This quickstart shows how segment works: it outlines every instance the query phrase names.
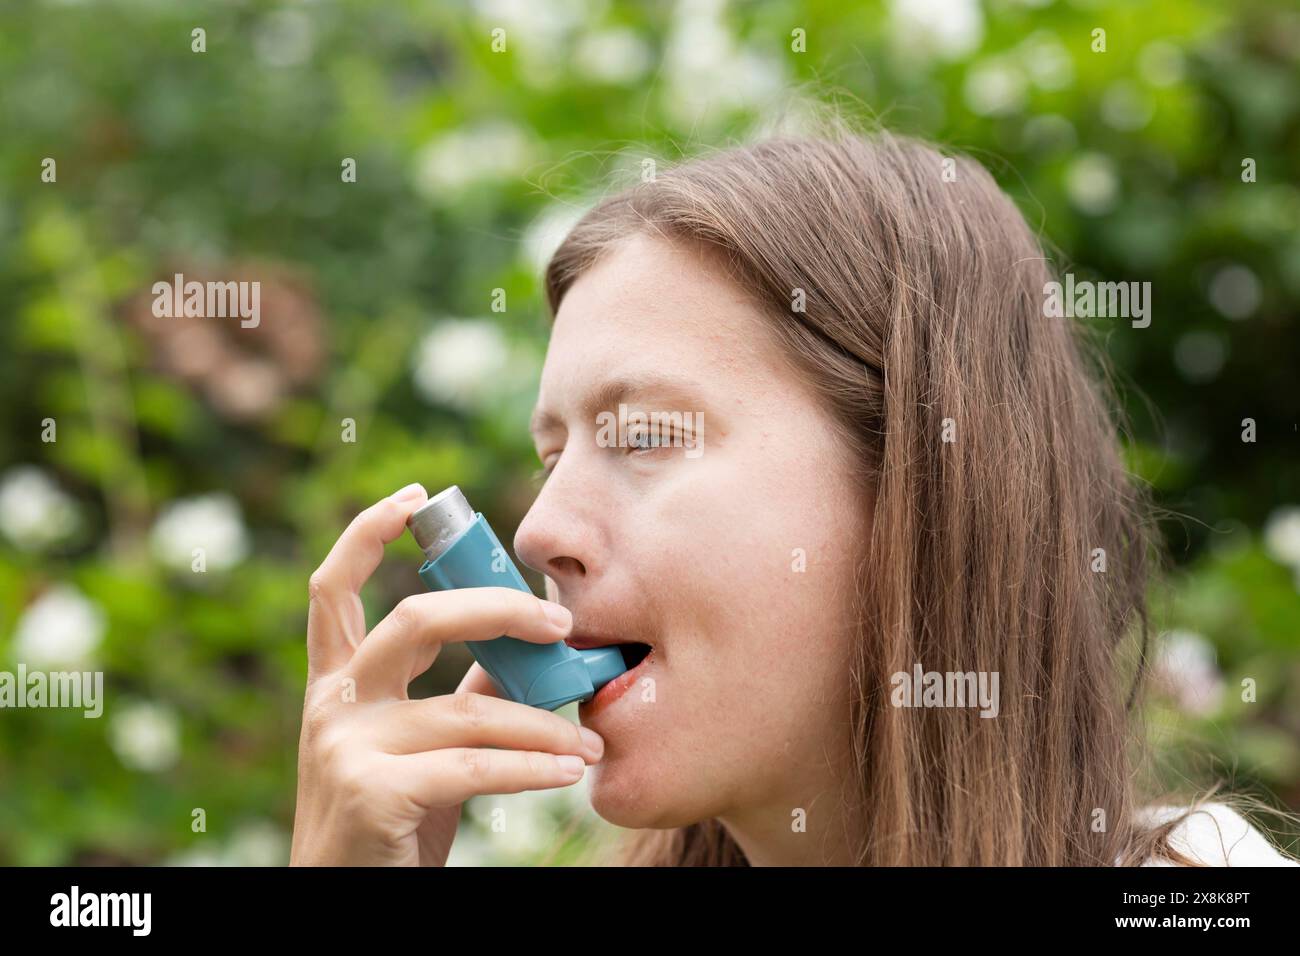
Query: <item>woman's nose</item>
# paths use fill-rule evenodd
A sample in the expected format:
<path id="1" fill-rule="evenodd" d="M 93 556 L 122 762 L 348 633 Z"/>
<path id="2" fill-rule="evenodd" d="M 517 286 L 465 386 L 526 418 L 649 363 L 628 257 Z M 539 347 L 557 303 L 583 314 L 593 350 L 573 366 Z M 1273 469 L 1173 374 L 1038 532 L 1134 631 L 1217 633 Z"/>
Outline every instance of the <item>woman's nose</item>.
<path id="1" fill-rule="evenodd" d="M 565 506 L 561 497 L 548 481 L 519 526 L 514 539 L 515 552 L 519 559 L 529 567 L 555 580 L 560 586 L 586 575 L 591 557 L 588 543 L 590 537 L 579 514 Z"/>

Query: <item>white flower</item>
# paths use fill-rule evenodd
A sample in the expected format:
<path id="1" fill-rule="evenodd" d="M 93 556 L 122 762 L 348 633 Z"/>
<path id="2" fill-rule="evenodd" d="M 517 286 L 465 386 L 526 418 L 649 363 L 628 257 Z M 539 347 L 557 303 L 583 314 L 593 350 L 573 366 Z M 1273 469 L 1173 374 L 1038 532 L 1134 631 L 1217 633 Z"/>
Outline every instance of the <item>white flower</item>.
<path id="1" fill-rule="evenodd" d="M 28 607 L 18 621 L 14 641 L 15 658 L 33 667 L 72 668 L 87 662 L 100 643 L 105 629 L 105 618 L 99 607 L 70 585 L 59 584 L 50 588 Z"/>
<path id="2" fill-rule="evenodd" d="M 163 862 L 164 866 L 212 867 L 283 866 L 288 863 L 290 852 L 290 840 L 281 828 L 267 820 L 256 820 L 239 826 L 226 844 L 220 845 L 211 834 L 206 834 L 198 844 L 172 855 Z"/>
<path id="3" fill-rule="evenodd" d="M 1007 58 L 984 60 L 972 67 L 967 75 L 963 91 L 965 100 L 970 109 L 977 114 L 985 116 L 1002 115 L 1019 111 L 1023 108 L 1026 96 L 1026 77 L 1020 67 Z"/>
<path id="4" fill-rule="evenodd" d="M 531 160 L 533 148 L 525 130 L 514 124 L 499 120 L 487 121 L 469 129 L 452 130 L 421 148 L 415 158 L 414 183 L 417 190 L 431 200 L 440 200 L 475 182 L 512 178 L 521 174 Z"/>
<path id="5" fill-rule="evenodd" d="M 470 409 L 508 389 L 513 372 L 509 346 L 500 328 L 492 321 L 473 319 L 449 319 L 441 322 L 423 338 L 415 353 L 413 374 L 415 386 L 430 401 Z"/>
<path id="6" fill-rule="evenodd" d="M 1219 269 L 1211 279 L 1209 290 L 1210 301 L 1219 312 L 1229 319 L 1243 319 L 1252 314 L 1259 306 L 1261 295 L 1260 282 L 1253 271 L 1244 265 L 1235 264 Z"/>
<path id="7" fill-rule="evenodd" d="M 40 469 L 31 465 L 22 465 L 9 469 L 0 482 L 0 531 L 20 549 L 31 551 L 41 549 L 68 537 L 77 527 L 79 517 L 76 502 L 59 488 L 57 484 Z"/>
<path id="8" fill-rule="evenodd" d="M 175 500 L 164 507 L 151 531 L 151 544 L 157 557 L 170 567 L 180 570 L 193 570 L 196 550 L 202 548 L 205 570 L 225 570 L 235 566 L 246 557 L 249 551 L 249 542 L 238 503 L 231 495 L 222 492 Z"/>
<path id="9" fill-rule="evenodd" d="M 889 15 L 895 44 L 905 51 L 915 50 L 925 55 L 935 55 L 949 59 L 957 59 L 978 48 L 983 39 L 984 27 L 979 0 L 890 0 Z"/>
<path id="10" fill-rule="evenodd" d="M 266 867 L 287 865 L 290 850 L 289 841 L 282 830 L 271 822 L 263 820 L 250 822 L 240 826 L 233 835 L 224 855 L 223 864 L 233 866 L 255 866 Z"/>
<path id="11" fill-rule="evenodd" d="M 1217 665 L 1214 649 L 1204 637 L 1191 631 L 1177 630 L 1162 634 L 1155 671 L 1171 690 L 1181 707 L 1192 714 L 1210 715 L 1218 711 L 1224 687 Z"/>
<path id="12" fill-rule="evenodd" d="M 1152 117 L 1155 109 L 1154 102 L 1141 87 L 1133 83 L 1121 80 L 1110 84 L 1104 93 L 1101 104 L 1101 114 L 1104 121 L 1112 128 L 1123 131 L 1131 131 L 1140 129 L 1147 125 Z"/>
<path id="13" fill-rule="evenodd" d="M 575 65 L 582 74 L 598 82 L 630 84 L 643 75 L 652 62 L 651 53 L 645 42 L 635 31 L 623 28 L 600 31 L 586 35 L 579 41 L 574 58 Z"/>
<path id="14" fill-rule="evenodd" d="M 180 731 L 178 717 L 170 707 L 150 702 L 138 702 L 124 705 L 115 710 L 110 720 L 109 731 L 110 744 L 122 763 L 133 769 L 148 771 L 158 771 L 166 769 L 175 763 L 180 754 Z"/>
<path id="15" fill-rule="evenodd" d="M 494 865 L 496 861 L 492 859 L 491 847 L 488 841 L 484 839 L 476 828 L 461 826 L 457 832 L 446 861 L 446 867 L 478 867 Z M 471 807 L 474 800 L 470 800 Z"/>
<path id="16" fill-rule="evenodd" d="M 560 832 L 549 812 L 547 802 L 539 792 L 525 791 L 520 793 L 477 797 L 469 801 L 469 813 L 481 827 L 485 838 L 493 852 L 513 861 L 531 859 L 552 848 L 559 839 Z"/>
<path id="17" fill-rule="evenodd" d="M 504 41 L 506 51 L 515 59 L 514 76 L 518 82 L 534 89 L 548 89 L 563 79 L 569 62 L 571 37 L 587 22 L 599 21 L 602 11 L 593 8 L 589 0 L 471 0 L 471 12 L 478 20 L 477 27 L 490 42 Z"/>
<path id="18" fill-rule="evenodd" d="M 1107 156 L 1097 153 L 1084 153 L 1071 164 L 1066 174 L 1066 191 L 1072 203 L 1085 214 L 1096 215 L 1107 212 L 1114 206 L 1118 192 L 1118 177 L 1113 163 Z"/>
<path id="19" fill-rule="evenodd" d="M 182 866 L 191 867 L 216 867 L 222 865 L 223 859 L 219 851 L 213 848 L 208 842 L 199 846 L 181 851 L 163 861 L 162 865 L 170 867 Z"/>
<path id="20" fill-rule="evenodd" d="M 1055 34 L 1048 31 L 1037 31 L 1020 44 L 1017 49 L 1021 62 L 1033 83 L 1041 89 L 1052 91 L 1067 88 L 1074 79 L 1073 63 L 1067 49 Z"/>
<path id="21" fill-rule="evenodd" d="M 722 4 L 717 0 L 692 0 L 678 3 L 674 11 L 673 26 L 667 39 L 663 58 L 664 104 L 674 120 L 685 126 L 696 126 L 715 111 L 769 106 L 784 86 L 784 62 L 773 56 L 739 48 L 722 22 Z"/>
<path id="22" fill-rule="evenodd" d="M 1287 505 L 1272 512 L 1267 520 L 1264 531 L 1264 542 L 1266 550 L 1276 561 L 1290 566 L 1300 574 L 1300 507 L 1293 505 Z"/>
<path id="23" fill-rule="evenodd" d="M 288 67 L 300 65 L 311 56 L 314 43 L 313 19 L 299 10 L 282 10 L 269 13 L 259 24 L 253 39 L 254 49 L 260 61 L 271 67 Z"/>

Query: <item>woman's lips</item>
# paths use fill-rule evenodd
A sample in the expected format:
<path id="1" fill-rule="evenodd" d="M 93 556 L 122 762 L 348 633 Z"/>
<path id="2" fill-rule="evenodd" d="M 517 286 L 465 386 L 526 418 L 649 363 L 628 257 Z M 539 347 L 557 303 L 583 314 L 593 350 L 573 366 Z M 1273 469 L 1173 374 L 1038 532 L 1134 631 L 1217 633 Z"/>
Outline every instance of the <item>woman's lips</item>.
<path id="1" fill-rule="evenodd" d="M 590 719 L 608 707 L 644 676 L 649 665 L 656 657 L 657 645 L 640 639 L 640 634 L 630 634 L 627 630 L 607 628 L 586 617 L 580 616 L 578 622 L 565 642 L 571 649 L 580 650 L 611 646 L 638 645 L 647 653 L 637 664 L 601 686 L 591 698 L 579 704 L 579 716 L 584 719 Z"/>
<path id="2" fill-rule="evenodd" d="M 639 681 L 652 661 L 654 654 L 653 650 L 640 663 L 603 685 L 592 698 L 579 704 L 579 714 L 584 719 L 588 719 L 603 711 Z"/>

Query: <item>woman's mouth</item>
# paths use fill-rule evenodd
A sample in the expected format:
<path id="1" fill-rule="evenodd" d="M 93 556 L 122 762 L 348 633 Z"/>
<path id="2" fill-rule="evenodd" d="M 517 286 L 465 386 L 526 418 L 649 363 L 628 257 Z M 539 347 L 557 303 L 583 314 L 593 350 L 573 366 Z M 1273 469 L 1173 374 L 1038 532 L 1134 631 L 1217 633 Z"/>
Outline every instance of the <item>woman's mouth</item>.
<path id="1" fill-rule="evenodd" d="M 639 681 L 653 659 L 654 646 L 642 642 L 587 638 L 579 636 L 570 638 L 565 642 L 575 649 L 579 649 L 616 644 L 627 667 L 626 671 L 599 688 L 593 697 L 579 705 L 580 716 L 585 720 L 602 711 Z"/>

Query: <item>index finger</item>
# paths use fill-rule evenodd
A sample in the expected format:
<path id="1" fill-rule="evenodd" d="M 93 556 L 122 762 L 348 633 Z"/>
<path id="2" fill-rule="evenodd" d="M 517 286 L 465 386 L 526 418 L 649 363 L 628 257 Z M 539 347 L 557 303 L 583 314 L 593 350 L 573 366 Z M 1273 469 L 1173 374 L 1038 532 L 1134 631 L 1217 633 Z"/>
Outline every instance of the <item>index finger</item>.
<path id="1" fill-rule="evenodd" d="M 366 698 L 394 696 L 403 697 L 410 682 L 431 665 L 443 645 L 450 642 L 487 641 L 503 636 L 535 643 L 561 642 L 571 630 L 573 616 L 565 607 L 537 598 L 529 592 L 503 587 L 473 587 L 429 592 L 407 596 L 365 637 L 347 666 Z"/>
<path id="2" fill-rule="evenodd" d="M 333 591 L 359 593 L 361 587 L 376 570 L 384 554 L 384 545 L 398 538 L 404 532 L 406 519 L 428 496 L 422 485 L 415 483 L 374 504 L 357 515 L 343 532 L 311 579 L 311 590 L 316 593 Z"/>
<path id="3" fill-rule="evenodd" d="M 339 537 L 309 582 L 308 649 L 312 669 L 329 671 L 346 662 L 365 636 L 365 619 L 359 596 L 361 588 L 377 568 L 383 557 L 385 545 L 399 537 L 405 529 L 406 518 L 427 499 L 427 491 L 415 482 L 359 513 Z"/>

